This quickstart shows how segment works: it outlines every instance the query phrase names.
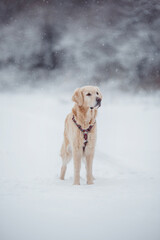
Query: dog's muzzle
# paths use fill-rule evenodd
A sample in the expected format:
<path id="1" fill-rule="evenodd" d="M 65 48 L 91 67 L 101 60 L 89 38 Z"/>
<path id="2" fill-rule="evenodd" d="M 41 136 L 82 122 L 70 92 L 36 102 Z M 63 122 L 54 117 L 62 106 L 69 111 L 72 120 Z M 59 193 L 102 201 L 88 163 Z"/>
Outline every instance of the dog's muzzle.
<path id="1" fill-rule="evenodd" d="M 96 105 L 94 107 L 90 107 L 90 109 L 99 108 L 101 105 L 101 101 L 102 99 L 98 97 L 96 99 Z"/>

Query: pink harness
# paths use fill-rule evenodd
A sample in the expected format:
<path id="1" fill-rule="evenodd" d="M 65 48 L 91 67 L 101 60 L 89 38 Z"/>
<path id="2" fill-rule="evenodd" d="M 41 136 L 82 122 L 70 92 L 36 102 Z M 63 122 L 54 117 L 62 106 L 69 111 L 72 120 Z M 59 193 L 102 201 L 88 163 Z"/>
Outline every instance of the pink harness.
<path id="1" fill-rule="evenodd" d="M 75 119 L 74 114 L 72 118 L 73 121 L 79 129 L 83 134 L 84 136 L 84 140 L 83 151 L 85 151 L 85 148 L 88 142 L 88 134 L 94 126 L 96 122 L 95 120 L 94 124 L 90 125 L 87 129 L 84 129 L 80 126 L 82 125 L 77 124 L 76 120 Z"/>

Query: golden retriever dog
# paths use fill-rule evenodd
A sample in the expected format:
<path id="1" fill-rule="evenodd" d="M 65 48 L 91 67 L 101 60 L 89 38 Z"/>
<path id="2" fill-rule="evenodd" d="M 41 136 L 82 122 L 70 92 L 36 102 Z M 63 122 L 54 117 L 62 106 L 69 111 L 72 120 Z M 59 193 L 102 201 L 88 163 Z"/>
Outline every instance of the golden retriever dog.
<path id="1" fill-rule="evenodd" d="M 85 160 L 86 168 L 87 184 L 93 184 L 92 165 L 94 156 L 96 140 L 96 122 L 97 110 L 101 105 L 102 95 L 98 87 L 94 86 L 86 86 L 76 89 L 71 99 L 76 103 L 73 107 L 72 112 L 67 115 L 65 122 L 64 136 L 64 140 L 61 148 L 62 166 L 60 176 L 60 180 L 64 180 L 65 175 L 67 167 L 67 164 L 71 159 L 73 155 L 74 169 L 74 184 L 79 186 L 80 182 L 80 176 L 81 160 L 83 159 Z"/>

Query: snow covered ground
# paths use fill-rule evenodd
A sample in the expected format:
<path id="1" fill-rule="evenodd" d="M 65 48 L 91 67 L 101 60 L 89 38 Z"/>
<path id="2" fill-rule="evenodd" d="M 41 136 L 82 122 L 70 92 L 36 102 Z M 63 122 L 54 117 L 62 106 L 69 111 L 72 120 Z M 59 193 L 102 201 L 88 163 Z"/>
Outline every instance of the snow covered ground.
<path id="1" fill-rule="evenodd" d="M 82 165 L 81 186 L 73 186 L 73 167 L 71 162 L 68 167 L 65 181 L 59 181 L 59 175 L 61 163 L 59 153 L 63 137 L 63 129 L 65 116 L 72 108 L 71 93 L 63 94 L 59 92 L 55 94 L 36 93 L 26 94 L 1 94 L 0 99 L 0 240 L 59 240 L 64 239 L 83 240 L 116 240 L 120 239 L 127 240 L 160 240 L 160 127 L 160 99 L 156 97 L 136 97 L 104 95 L 104 100 L 97 119 L 98 127 L 98 138 L 94 163 L 94 175 L 96 179 L 94 185 L 86 185 L 84 165 Z"/>

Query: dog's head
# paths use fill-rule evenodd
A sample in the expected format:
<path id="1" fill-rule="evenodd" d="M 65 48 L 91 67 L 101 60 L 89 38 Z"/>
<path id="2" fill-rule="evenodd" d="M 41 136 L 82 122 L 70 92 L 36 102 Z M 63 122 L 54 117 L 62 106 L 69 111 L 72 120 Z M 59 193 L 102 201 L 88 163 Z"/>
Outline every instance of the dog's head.
<path id="1" fill-rule="evenodd" d="M 77 103 L 78 106 L 89 107 L 90 109 L 99 108 L 101 106 L 102 96 L 102 95 L 98 87 L 94 86 L 84 86 L 86 87 L 78 88 L 76 89 L 72 97 L 72 100 Z"/>

